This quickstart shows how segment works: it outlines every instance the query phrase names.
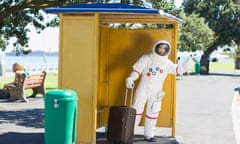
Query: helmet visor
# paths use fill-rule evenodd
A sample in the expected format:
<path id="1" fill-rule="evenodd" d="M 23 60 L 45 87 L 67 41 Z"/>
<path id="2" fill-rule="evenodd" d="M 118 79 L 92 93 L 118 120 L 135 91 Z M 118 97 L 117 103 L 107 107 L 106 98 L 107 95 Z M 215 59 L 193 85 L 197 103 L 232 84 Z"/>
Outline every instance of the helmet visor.
<path id="1" fill-rule="evenodd" d="M 155 49 L 155 53 L 161 56 L 165 56 L 168 55 L 169 51 L 169 49 L 170 49 L 168 44 L 163 43 L 159 43 L 161 44 L 156 45 Z"/>

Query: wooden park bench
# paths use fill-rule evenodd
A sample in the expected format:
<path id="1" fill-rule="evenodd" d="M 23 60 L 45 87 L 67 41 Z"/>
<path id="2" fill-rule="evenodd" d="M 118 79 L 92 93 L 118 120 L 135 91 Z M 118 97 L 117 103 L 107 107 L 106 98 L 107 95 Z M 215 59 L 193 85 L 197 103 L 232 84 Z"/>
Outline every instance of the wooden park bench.
<path id="1" fill-rule="evenodd" d="M 40 73 L 29 74 L 31 75 L 21 74 L 17 74 L 16 73 L 14 82 L 9 84 L 5 85 L 3 89 L 7 91 L 10 94 L 9 101 L 21 100 L 23 102 L 28 102 L 28 100 L 25 95 L 25 90 L 30 89 L 32 89 L 32 95 L 29 97 L 36 97 L 37 94 L 42 94 L 44 97 L 45 93 L 45 82 L 46 72 L 44 71 Z"/>

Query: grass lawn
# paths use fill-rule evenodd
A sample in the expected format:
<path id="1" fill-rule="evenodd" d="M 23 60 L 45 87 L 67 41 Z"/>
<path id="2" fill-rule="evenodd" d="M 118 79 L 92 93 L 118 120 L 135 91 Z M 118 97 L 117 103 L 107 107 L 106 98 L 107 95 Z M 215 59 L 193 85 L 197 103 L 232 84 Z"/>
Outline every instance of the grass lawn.
<path id="1" fill-rule="evenodd" d="M 234 69 L 234 62 L 211 62 L 210 65 L 210 71 L 233 71 Z"/>
<path id="2" fill-rule="evenodd" d="M 210 62 L 209 66 L 209 70 L 210 74 L 212 72 L 220 71 L 218 72 L 231 72 L 232 70 L 232 73 L 235 69 L 234 66 L 234 62 Z M 196 72 L 195 67 L 195 65 L 194 65 L 189 69 L 189 73 L 193 73 L 194 74 Z"/>

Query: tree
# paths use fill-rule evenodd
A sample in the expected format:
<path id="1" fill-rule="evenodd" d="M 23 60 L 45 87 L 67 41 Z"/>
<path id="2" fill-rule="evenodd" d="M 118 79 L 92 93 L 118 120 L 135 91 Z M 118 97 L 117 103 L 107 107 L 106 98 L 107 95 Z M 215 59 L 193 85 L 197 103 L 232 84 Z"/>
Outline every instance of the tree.
<path id="1" fill-rule="evenodd" d="M 42 15 L 44 14 L 43 10 L 44 8 L 60 6 L 77 3 L 98 2 L 105 3 L 103 2 L 107 2 L 110 0 L 2 0 L 0 3 L 0 48 L 3 52 L 5 50 L 11 38 L 15 38 L 13 45 L 18 56 L 21 53 L 27 54 L 30 51 L 26 51 L 25 48 L 28 47 L 29 38 L 27 34 L 30 30 L 28 26 L 33 25 L 37 31 L 39 33 L 47 27 L 50 26 L 56 26 L 57 24 L 57 19 L 55 19 L 47 23 L 45 21 L 45 17 Z M 121 3 L 130 3 L 130 1 L 134 1 L 132 2 L 137 5 L 141 5 L 143 1 L 141 0 L 121 0 Z"/>
<path id="2" fill-rule="evenodd" d="M 105 3 L 110 0 L 64 0 L 66 1 L 58 0 L 45 0 L 47 1 L 39 0 L 4 0 L 0 2 L 0 48 L 3 52 L 9 43 L 10 38 L 15 38 L 15 42 L 13 44 L 17 55 L 22 54 L 20 53 L 26 54 L 29 52 L 24 49 L 28 47 L 29 38 L 27 34 L 30 30 L 28 26 L 32 24 L 39 33 L 47 27 L 52 26 L 57 26 L 58 22 L 58 19 L 54 19 L 51 21 L 46 23 L 43 10 L 44 8 L 60 6 L 71 4 L 80 3 L 94 2 Z M 181 11 L 174 6 L 174 0 L 152 0 L 151 3 L 153 8 L 157 9 L 161 9 L 168 13 L 176 15 Z M 120 0 L 121 3 L 125 3 L 130 4 L 145 6 L 146 1 L 142 0 Z"/>
<path id="3" fill-rule="evenodd" d="M 47 27 L 53 25 L 51 24 L 56 24 L 56 19 L 48 23 L 45 23 L 42 9 L 49 7 L 53 7 L 58 6 L 75 3 L 92 2 L 94 2 L 90 0 L 86 1 L 87 0 L 64 0 L 66 1 L 60 0 L 2 0 L 0 3 L 0 48 L 3 52 L 4 51 L 9 43 L 10 38 L 15 38 L 15 42 L 13 44 L 14 48 L 15 46 L 16 53 L 17 55 L 21 53 L 28 53 L 28 51 L 24 51 L 24 48 L 28 47 L 29 36 L 28 38 L 26 34 L 30 31 L 28 27 L 30 24 L 34 26 L 38 32 L 39 32 L 46 28 Z"/>
<path id="4" fill-rule="evenodd" d="M 200 17 L 199 18 L 199 14 L 192 13 L 191 15 L 186 16 L 185 13 L 181 12 L 180 17 L 184 19 L 185 20 L 185 24 L 180 25 L 179 30 L 179 38 L 178 47 L 180 51 L 192 51 L 201 50 L 205 49 L 208 45 L 214 41 L 214 34 L 212 30 L 205 24 L 205 19 Z"/>
<path id="5" fill-rule="evenodd" d="M 209 57 L 212 52 L 217 49 L 217 46 L 222 46 L 227 44 L 231 44 L 233 40 L 238 45 L 240 45 L 240 34 L 239 36 L 240 30 L 240 5 L 238 1 L 236 0 L 217 0 L 213 1 L 205 0 L 185 0 L 183 3 L 184 11 L 189 14 L 195 12 L 193 13 L 198 13 L 200 16 L 205 18 L 206 20 L 206 24 L 214 31 L 215 35 L 215 40 L 207 49 L 204 53 L 201 59 L 201 67 L 203 67 L 203 71 L 201 71 L 201 73 L 208 74 Z"/>

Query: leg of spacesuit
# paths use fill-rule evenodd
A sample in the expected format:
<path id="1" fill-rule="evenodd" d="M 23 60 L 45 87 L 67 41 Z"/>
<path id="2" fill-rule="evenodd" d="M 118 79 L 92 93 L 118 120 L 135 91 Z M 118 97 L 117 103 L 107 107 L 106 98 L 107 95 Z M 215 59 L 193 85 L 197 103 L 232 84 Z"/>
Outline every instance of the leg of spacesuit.
<path id="1" fill-rule="evenodd" d="M 156 141 L 156 139 L 154 137 L 155 133 L 156 123 L 158 119 L 158 115 L 160 110 L 161 110 L 161 99 L 150 98 L 148 101 L 147 106 L 145 122 L 144 129 L 144 134 L 145 140 L 152 142 Z"/>
<path id="2" fill-rule="evenodd" d="M 136 109 L 136 113 L 135 126 L 135 131 L 138 126 L 141 120 L 143 111 L 144 111 L 145 104 L 147 99 L 147 97 L 145 93 L 146 92 L 144 92 L 140 90 L 136 90 L 133 102 L 132 108 L 135 108 Z"/>
<path id="3" fill-rule="evenodd" d="M 145 125 L 144 134 L 145 138 L 149 139 L 150 138 L 154 137 L 155 131 L 155 129 L 156 125 L 155 127 L 157 120 L 158 119 L 154 117 L 150 117 L 146 116 L 145 120 L 145 124 L 144 127 Z"/>

